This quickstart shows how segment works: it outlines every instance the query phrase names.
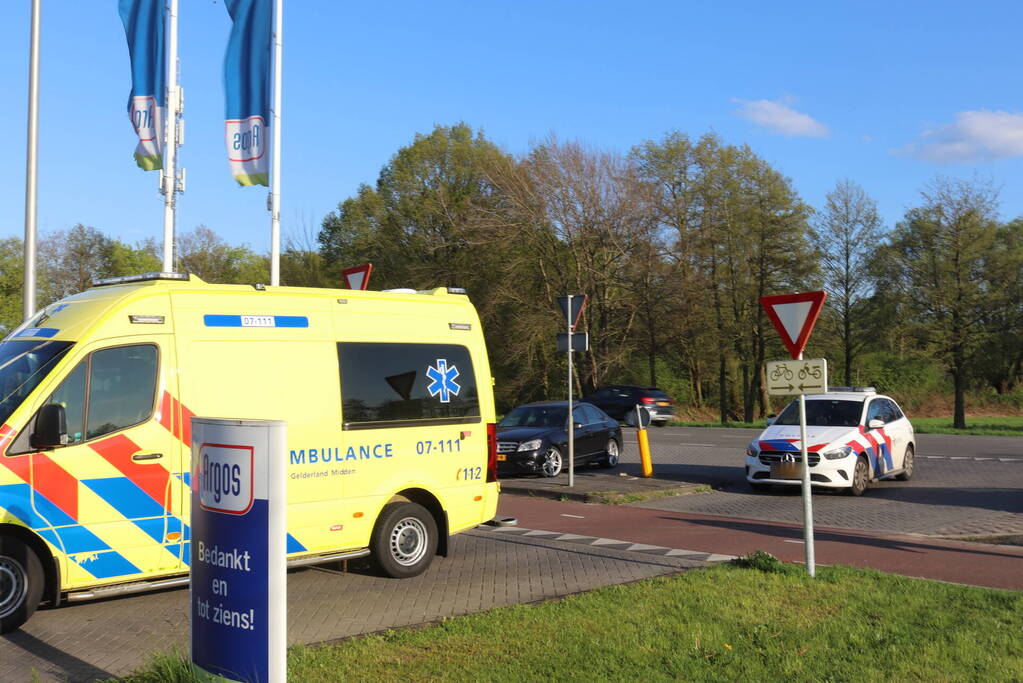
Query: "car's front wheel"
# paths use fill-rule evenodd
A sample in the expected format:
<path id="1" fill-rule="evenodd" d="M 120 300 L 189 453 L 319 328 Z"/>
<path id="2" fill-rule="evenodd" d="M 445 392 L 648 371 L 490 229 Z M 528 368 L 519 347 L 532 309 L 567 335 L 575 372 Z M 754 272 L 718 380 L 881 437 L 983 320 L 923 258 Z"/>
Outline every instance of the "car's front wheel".
<path id="1" fill-rule="evenodd" d="M 903 481 L 907 481 L 912 478 L 914 471 L 914 450 L 912 445 L 907 445 L 903 460 L 903 465 L 904 471 L 896 476 L 896 479 Z"/>
<path id="2" fill-rule="evenodd" d="M 18 539 L 0 534 L 0 633 L 12 632 L 24 624 L 35 611 L 42 597 L 44 578 L 42 565 L 36 553 L 27 545 Z"/>
<path id="3" fill-rule="evenodd" d="M 598 462 L 601 466 L 611 468 L 615 467 L 619 464 L 620 458 L 620 452 L 618 442 L 612 437 L 608 442 L 606 448 L 606 456 Z"/>
<path id="4" fill-rule="evenodd" d="M 851 496 L 861 496 L 867 489 L 869 482 L 869 465 L 865 457 L 859 457 L 856 462 L 852 477 L 852 482 L 847 491 Z"/>
<path id="5" fill-rule="evenodd" d="M 549 446 L 542 457 L 541 466 L 541 472 L 544 477 L 556 477 L 561 473 L 563 465 L 563 459 L 560 450 L 554 446 Z"/>

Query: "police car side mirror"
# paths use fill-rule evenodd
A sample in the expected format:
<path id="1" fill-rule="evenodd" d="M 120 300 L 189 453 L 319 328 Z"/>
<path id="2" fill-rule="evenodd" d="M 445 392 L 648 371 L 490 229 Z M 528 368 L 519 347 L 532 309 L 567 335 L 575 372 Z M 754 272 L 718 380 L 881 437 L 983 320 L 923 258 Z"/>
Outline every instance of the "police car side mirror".
<path id="1" fill-rule="evenodd" d="M 766 418 L 766 424 L 769 426 L 773 424 L 776 420 L 778 415 L 774 414 L 769 414 Z"/>
<path id="2" fill-rule="evenodd" d="M 36 416 L 34 428 L 30 441 L 33 448 L 40 449 L 54 448 L 66 445 L 68 441 L 65 407 L 58 404 L 45 404 Z"/>
<path id="3" fill-rule="evenodd" d="M 872 430 L 881 428 L 885 426 L 885 421 L 880 419 L 874 418 L 876 419 L 871 419 L 868 423 L 868 429 Z"/>

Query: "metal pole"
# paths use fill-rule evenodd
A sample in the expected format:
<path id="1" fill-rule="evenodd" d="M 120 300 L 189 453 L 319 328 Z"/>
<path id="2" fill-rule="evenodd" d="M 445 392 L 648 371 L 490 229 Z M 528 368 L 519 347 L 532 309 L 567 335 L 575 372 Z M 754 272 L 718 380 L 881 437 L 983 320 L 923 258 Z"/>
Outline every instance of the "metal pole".
<path id="1" fill-rule="evenodd" d="M 568 441 L 569 487 L 574 487 L 574 436 L 573 393 L 573 362 L 572 303 L 573 295 L 567 295 L 566 315 L 568 348 Z"/>
<path id="2" fill-rule="evenodd" d="M 165 24 L 167 45 L 165 71 L 166 71 L 164 156 L 163 171 L 161 175 L 161 191 L 164 196 L 164 234 L 162 271 L 167 272 L 174 271 L 173 245 L 176 210 L 177 177 L 176 158 L 179 103 L 177 48 L 177 24 L 178 0 L 170 0 L 165 6 Z"/>
<path id="3" fill-rule="evenodd" d="M 274 22 L 273 41 L 274 45 L 273 66 L 273 97 L 271 130 L 272 140 L 272 166 L 270 186 L 271 236 L 271 285 L 280 285 L 280 186 L 281 164 L 281 116 L 282 56 L 283 0 L 274 0 Z"/>
<path id="4" fill-rule="evenodd" d="M 808 573 L 811 577 L 815 577 L 815 558 L 811 496 L 811 488 L 808 459 L 806 424 L 805 393 L 799 393 L 800 434 L 802 465 L 802 499 L 803 505 L 804 527 L 805 562 Z M 802 354 L 799 354 L 798 360 L 802 360 Z"/>
<path id="5" fill-rule="evenodd" d="M 27 140 L 24 240 L 24 265 L 23 316 L 26 321 L 34 315 L 36 308 L 36 247 L 37 225 L 38 132 L 39 68 L 39 51 L 41 0 L 33 0 L 32 5 L 31 22 Z"/>

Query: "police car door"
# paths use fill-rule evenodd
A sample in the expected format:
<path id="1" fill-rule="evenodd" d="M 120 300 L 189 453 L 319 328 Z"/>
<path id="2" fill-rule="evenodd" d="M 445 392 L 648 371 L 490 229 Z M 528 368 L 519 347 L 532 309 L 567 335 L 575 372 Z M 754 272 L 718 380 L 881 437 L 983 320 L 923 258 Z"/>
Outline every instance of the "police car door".
<path id="1" fill-rule="evenodd" d="M 172 432 L 172 416 L 167 414 L 164 397 L 172 376 L 174 346 L 158 338 L 125 337 L 120 344 L 110 345 L 109 341 L 92 345 L 44 403 L 63 406 L 67 424 L 67 444 L 33 459 L 33 477 L 53 477 L 55 465 L 68 475 L 65 488 L 66 504 L 75 514 L 56 529 L 57 541 L 68 557 L 67 577 L 70 584 L 88 584 L 103 580 L 127 580 L 153 573 L 181 568 L 184 533 L 176 506 L 182 491 L 179 441 Z"/>
<path id="2" fill-rule="evenodd" d="M 894 468 L 893 442 L 891 436 L 886 430 L 886 424 L 872 430 L 870 426 L 872 420 L 881 420 L 883 424 L 888 412 L 885 403 L 885 399 L 875 398 L 870 401 L 865 420 L 865 434 L 874 454 L 871 464 L 874 470 L 874 476 L 880 476 Z"/>

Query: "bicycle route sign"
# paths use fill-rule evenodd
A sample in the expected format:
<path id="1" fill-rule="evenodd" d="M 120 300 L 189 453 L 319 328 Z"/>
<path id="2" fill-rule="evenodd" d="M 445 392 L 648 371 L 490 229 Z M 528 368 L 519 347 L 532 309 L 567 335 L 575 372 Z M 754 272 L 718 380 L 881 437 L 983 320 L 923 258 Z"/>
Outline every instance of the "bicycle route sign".
<path id="1" fill-rule="evenodd" d="M 828 385 L 827 378 L 827 360 L 821 359 L 770 361 L 766 365 L 768 395 L 790 395 L 814 393 L 826 393 Z"/>

